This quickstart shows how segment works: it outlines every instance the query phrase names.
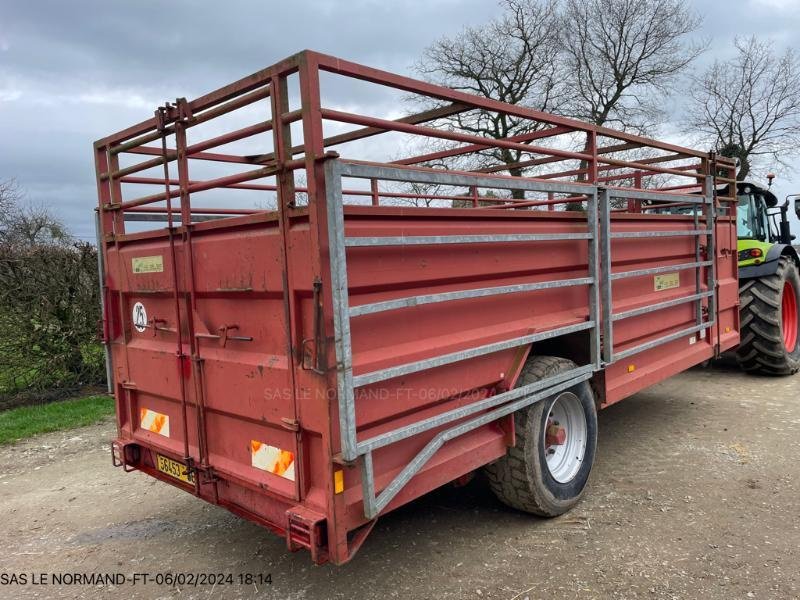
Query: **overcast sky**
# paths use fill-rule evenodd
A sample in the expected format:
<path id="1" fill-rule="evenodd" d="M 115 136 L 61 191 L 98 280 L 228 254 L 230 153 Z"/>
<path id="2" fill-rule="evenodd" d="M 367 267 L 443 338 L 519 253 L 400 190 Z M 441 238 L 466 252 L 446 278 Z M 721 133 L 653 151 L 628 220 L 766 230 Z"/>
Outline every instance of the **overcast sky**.
<path id="1" fill-rule="evenodd" d="M 0 6 L 0 179 L 17 178 L 29 201 L 48 204 L 78 238 L 93 238 L 92 210 L 96 203 L 92 149 L 92 141 L 152 115 L 154 107 L 182 95 L 191 98 L 271 64 L 305 47 L 408 75 L 421 51 L 437 38 L 486 21 L 498 12 L 493 0 L 311 0 L 246 2 L 237 0 L 214 2 L 179 1 L 4 0 Z M 702 35 L 712 40 L 710 49 L 697 68 L 714 58 L 730 55 L 733 36 L 754 33 L 773 41 L 777 49 L 800 45 L 800 0 L 694 0 L 698 11 L 706 17 Z M 780 196 L 800 190 L 800 160 L 793 172 L 781 172 L 775 187 Z"/>

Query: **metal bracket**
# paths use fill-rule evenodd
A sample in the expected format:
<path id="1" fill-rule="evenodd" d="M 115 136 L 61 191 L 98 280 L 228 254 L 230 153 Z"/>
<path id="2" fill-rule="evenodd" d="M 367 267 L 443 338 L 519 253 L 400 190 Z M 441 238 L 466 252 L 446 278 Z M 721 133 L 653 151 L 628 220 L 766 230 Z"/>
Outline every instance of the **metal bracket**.
<path id="1" fill-rule="evenodd" d="M 185 122 L 191 122 L 194 118 L 191 106 L 185 97 L 176 98 L 175 105 L 177 112 L 176 119 Z"/>
<path id="2" fill-rule="evenodd" d="M 152 329 L 152 334 L 155 338 L 158 331 L 175 333 L 176 329 L 165 327 L 159 327 L 159 324 L 165 324 L 168 322 L 164 319 L 161 319 L 154 317 L 151 319 L 149 319 L 145 327 Z"/>
<path id="3" fill-rule="evenodd" d="M 293 432 L 300 432 L 300 423 L 298 419 L 286 417 L 282 417 L 281 420 L 282 427 L 289 430 Z"/>
<path id="4" fill-rule="evenodd" d="M 323 362 L 325 356 L 324 337 L 322 330 L 323 324 L 323 309 L 321 299 L 322 281 L 317 276 L 313 283 L 313 303 L 314 307 L 313 324 L 313 338 L 306 338 L 301 341 L 301 365 L 304 370 L 310 370 L 323 376 L 326 372 Z"/>
<path id="5" fill-rule="evenodd" d="M 164 133 L 172 133 L 168 129 L 170 124 L 179 121 L 184 123 L 188 123 L 194 120 L 193 112 L 190 104 L 185 97 L 177 98 L 174 103 L 166 102 L 163 106 L 159 106 L 154 112 L 154 116 L 157 130 Z"/>
<path id="6" fill-rule="evenodd" d="M 132 443 L 122 442 L 119 439 L 111 442 L 111 447 L 112 465 L 115 467 L 122 467 L 125 472 L 132 472 L 137 469 L 131 466 L 127 456 L 128 448 L 138 454 L 139 450 L 137 445 Z M 138 458 L 132 462 L 138 462 Z"/>
<path id="7" fill-rule="evenodd" d="M 195 338 L 208 339 L 212 339 L 219 340 L 221 346 L 224 348 L 229 340 L 252 342 L 254 337 L 250 336 L 235 336 L 227 334 L 230 331 L 235 331 L 239 329 L 239 325 L 233 324 L 231 325 L 223 325 L 218 328 L 222 335 L 218 335 L 209 333 L 195 333 Z"/>

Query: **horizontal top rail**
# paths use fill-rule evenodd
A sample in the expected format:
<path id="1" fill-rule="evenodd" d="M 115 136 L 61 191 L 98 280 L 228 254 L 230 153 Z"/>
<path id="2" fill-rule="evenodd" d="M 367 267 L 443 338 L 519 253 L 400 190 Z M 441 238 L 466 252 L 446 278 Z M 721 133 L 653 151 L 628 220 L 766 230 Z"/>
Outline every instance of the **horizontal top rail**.
<path id="1" fill-rule="evenodd" d="M 593 184 L 565 183 L 540 180 L 533 178 L 494 175 L 488 176 L 477 172 L 444 170 L 425 167 L 409 167 L 398 165 L 342 160 L 341 165 L 341 174 L 346 177 L 432 184 L 485 188 L 505 189 L 576 194 L 595 195 L 596 188 Z M 465 201 L 470 198 L 465 196 Z"/>
<path id="2" fill-rule="evenodd" d="M 673 202 L 705 204 L 711 202 L 710 198 L 701 195 L 677 194 L 664 192 L 612 187 L 607 187 L 608 196 L 612 198 L 646 200 L 664 202 Z"/>
<path id="3" fill-rule="evenodd" d="M 416 93 L 453 102 L 458 102 L 477 108 L 494 111 L 553 125 L 563 125 L 575 131 L 593 132 L 597 135 L 641 146 L 648 146 L 672 152 L 680 152 L 689 156 L 708 157 L 707 153 L 665 142 L 662 142 L 569 118 L 555 115 L 517 105 L 513 105 L 406 77 L 320 53 L 307 51 L 308 55 L 322 70 L 390 87 L 408 92 Z"/>
<path id="4" fill-rule="evenodd" d="M 491 243 L 514 242 L 550 241 L 579 240 L 587 240 L 593 237 L 591 233 L 562 233 L 560 234 L 505 234 L 461 235 L 421 236 L 358 237 L 349 237 L 345 239 L 345 246 L 350 247 L 389 246 L 424 245 L 455 244 Z"/>

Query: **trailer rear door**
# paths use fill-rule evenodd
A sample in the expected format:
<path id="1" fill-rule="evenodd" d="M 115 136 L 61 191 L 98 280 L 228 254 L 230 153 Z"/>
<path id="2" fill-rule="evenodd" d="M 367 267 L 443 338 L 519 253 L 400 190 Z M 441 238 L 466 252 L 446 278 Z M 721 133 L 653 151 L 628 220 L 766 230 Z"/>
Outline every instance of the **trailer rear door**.
<path id="1" fill-rule="evenodd" d="M 180 230 L 170 239 L 164 230 L 121 236 L 107 249 L 109 306 L 116 306 L 116 336 L 112 344 L 121 427 L 130 429 L 135 441 L 159 454 L 183 461 L 187 442 L 189 458 L 208 473 L 296 499 L 298 495 L 298 452 L 295 431 L 296 412 L 291 355 L 287 338 L 289 317 L 283 282 L 284 264 L 280 225 L 273 215 L 261 214 L 196 224 L 188 236 Z M 155 469 L 167 470 L 153 457 Z"/>

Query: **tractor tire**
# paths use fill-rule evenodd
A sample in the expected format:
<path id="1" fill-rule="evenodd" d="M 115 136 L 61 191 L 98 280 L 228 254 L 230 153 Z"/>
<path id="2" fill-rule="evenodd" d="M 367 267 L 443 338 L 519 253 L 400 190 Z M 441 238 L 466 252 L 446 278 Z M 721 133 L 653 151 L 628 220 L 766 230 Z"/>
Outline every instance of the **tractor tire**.
<path id="1" fill-rule="evenodd" d="M 790 375 L 800 370 L 800 319 L 798 319 L 800 295 L 800 274 L 797 266 L 791 257 L 779 257 L 776 274 L 746 281 L 740 288 L 740 315 L 741 341 L 736 353 L 738 363 L 743 370 L 766 375 Z"/>
<path id="2" fill-rule="evenodd" d="M 499 500 L 513 508 L 544 517 L 558 516 L 571 509 L 580 499 L 585 489 L 595 456 L 597 435 L 597 415 L 594 395 L 586 381 L 514 413 L 515 445 L 507 449 L 507 455 L 484 468 L 490 487 Z M 577 367 L 572 361 L 558 357 L 536 356 L 528 359 L 519 378 L 519 385 L 529 384 Z M 563 420 L 565 437 L 551 437 L 554 425 L 557 431 L 561 424 L 554 417 Z"/>

